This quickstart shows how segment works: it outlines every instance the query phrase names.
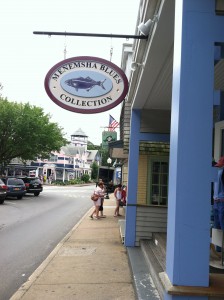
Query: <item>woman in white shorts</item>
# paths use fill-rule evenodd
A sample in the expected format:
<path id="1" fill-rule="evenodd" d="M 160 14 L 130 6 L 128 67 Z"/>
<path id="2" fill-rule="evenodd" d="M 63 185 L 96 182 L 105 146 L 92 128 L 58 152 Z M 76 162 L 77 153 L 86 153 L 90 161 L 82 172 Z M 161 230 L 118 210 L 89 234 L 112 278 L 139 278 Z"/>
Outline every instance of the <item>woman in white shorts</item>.
<path id="1" fill-rule="evenodd" d="M 91 215 L 90 216 L 90 217 L 92 220 L 95 213 L 95 219 L 100 219 L 99 214 L 99 208 L 101 205 L 101 198 L 104 197 L 104 187 L 103 182 L 99 182 L 94 192 L 94 194 L 95 194 L 99 196 L 98 200 L 94 201 L 93 202 L 95 207 Z"/>

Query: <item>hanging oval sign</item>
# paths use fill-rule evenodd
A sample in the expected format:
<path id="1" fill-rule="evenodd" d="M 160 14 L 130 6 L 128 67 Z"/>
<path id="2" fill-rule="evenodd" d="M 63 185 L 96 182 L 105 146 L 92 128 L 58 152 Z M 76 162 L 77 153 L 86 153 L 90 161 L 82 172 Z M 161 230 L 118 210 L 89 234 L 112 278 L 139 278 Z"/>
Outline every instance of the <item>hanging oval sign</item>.
<path id="1" fill-rule="evenodd" d="M 128 81 L 126 76 L 120 68 L 114 64 L 106 60 L 97 57 L 81 56 L 67 59 L 60 62 L 50 69 L 45 78 L 45 89 L 48 95 L 56 104 L 65 109 L 74 112 L 88 114 L 104 112 L 115 107 L 123 101 L 128 91 Z"/>

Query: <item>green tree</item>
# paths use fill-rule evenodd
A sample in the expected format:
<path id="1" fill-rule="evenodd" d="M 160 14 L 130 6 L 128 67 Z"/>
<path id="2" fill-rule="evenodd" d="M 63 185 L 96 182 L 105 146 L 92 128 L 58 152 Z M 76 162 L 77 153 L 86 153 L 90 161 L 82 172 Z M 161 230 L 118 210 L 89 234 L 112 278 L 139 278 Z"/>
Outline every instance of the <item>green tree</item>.
<path id="1" fill-rule="evenodd" d="M 98 176 L 98 166 L 97 162 L 94 161 L 91 166 L 92 171 L 91 172 L 91 178 L 94 180 L 96 180 Z"/>
<path id="2" fill-rule="evenodd" d="M 89 150 L 98 150 L 102 147 L 101 146 L 97 145 L 94 145 L 92 142 L 88 141 L 87 148 Z"/>
<path id="3" fill-rule="evenodd" d="M 103 166 L 107 166 L 108 164 L 107 165 L 107 160 L 110 156 L 109 151 L 110 150 L 102 148 L 98 151 L 100 152 L 101 160 L 101 165 Z M 111 166 L 113 163 L 112 161 Z"/>
<path id="4" fill-rule="evenodd" d="M 44 113 L 42 108 L 34 106 L 32 106 L 28 103 L 25 104 L 13 102 L 9 102 L 6 98 L 4 99 L 0 97 L 0 166 L 3 170 L 13 158 L 19 158 L 23 161 L 30 160 L 34 160 L 38 157 L 48 157 L 51 151 L 59 151 L 62 146 L 68 144 L 67 140 L 63 137 L 62 128 L 59 127 L 57 123 L 50 122 L 50 115 Z"/>

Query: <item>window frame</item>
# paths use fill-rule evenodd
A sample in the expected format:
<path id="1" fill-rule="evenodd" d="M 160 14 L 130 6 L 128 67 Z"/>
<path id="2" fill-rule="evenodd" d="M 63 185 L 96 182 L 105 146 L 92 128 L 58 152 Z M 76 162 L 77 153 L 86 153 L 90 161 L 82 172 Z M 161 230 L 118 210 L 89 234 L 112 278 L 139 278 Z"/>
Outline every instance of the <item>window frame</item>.
<path id="1" fill-rule="evenodd" d="M 220 121 L 215 123 L 215 130 L 214 147 L 214 157 L 215 161 L 218 161 L 220 157 L 224 155 L 224 121 Z"/>
<path id="2" fill-rule="evenodd" d="M 158 206 L 167 207 L 168 203 L 168 191 L 169 171 L 169 157 L 159 156 L 161 157 L 156 156 L 158 157 L 150 157 L 148 160 L 148 168 L 147 191 L 147 204 L 153 206 Z M 159 176 L 159 185 L 158 183 L 159 191 L 159 196 L 158 203 L 156 204 L 152 202 L 152 198 L 153 178 L 153 164 L 156 163 L 156 162 L 161 164 L 162 163 L 167 163 L 167 173 L 166 173 L 161 173 L 161 168 L 160 171 L 158 174 Z M 167 175 L 167 181 L 165 187 L 166 185 L 167 191 L 166 200 L 166 204 L 162 204 L 161 201 L 162 187 L 164 187 L 164 184 L 161 183 L 161 178 L 162 174 L 164 175 L 165 174 Z"/>

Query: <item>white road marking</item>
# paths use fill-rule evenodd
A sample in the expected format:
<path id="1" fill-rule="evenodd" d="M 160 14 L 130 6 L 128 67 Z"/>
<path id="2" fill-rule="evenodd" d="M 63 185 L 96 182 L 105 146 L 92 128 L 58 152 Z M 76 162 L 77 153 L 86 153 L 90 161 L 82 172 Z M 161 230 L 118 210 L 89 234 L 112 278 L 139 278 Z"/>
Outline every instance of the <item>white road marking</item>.
<path id="1" fill-rule="evenodd" d="M 4 203 L 9 204 L 13 204 L 15 205 L 18 204 L 11 201 L 4 201 Z"/>

